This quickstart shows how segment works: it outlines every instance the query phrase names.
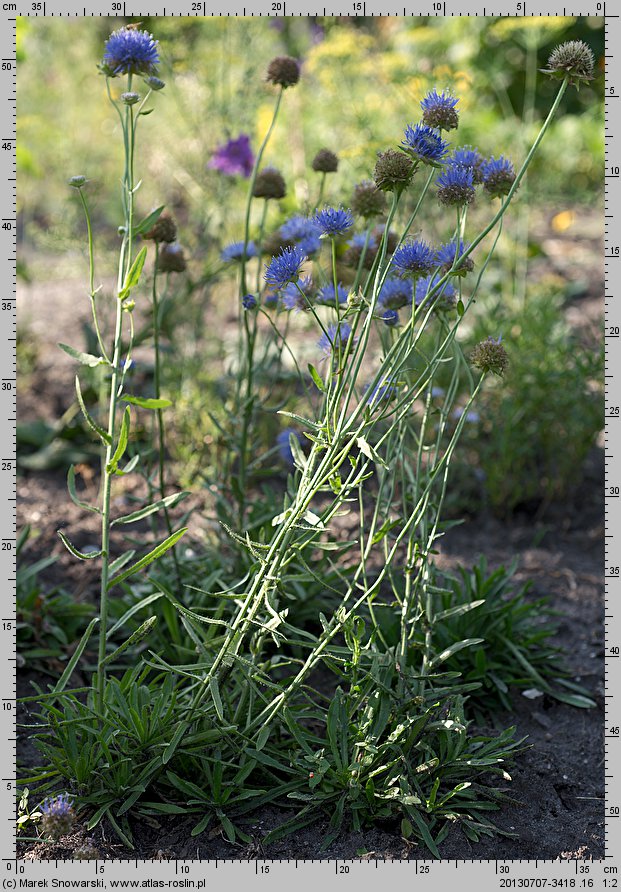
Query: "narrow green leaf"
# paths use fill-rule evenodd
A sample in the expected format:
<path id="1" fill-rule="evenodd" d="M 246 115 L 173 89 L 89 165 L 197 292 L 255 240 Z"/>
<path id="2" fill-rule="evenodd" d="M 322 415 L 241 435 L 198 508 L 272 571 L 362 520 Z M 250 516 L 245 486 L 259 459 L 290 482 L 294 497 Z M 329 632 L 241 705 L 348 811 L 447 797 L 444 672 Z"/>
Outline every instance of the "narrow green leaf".
<path id="1" fill-rule="evenodd" d="M 358 437 L 356 440 L 356 444 L 359 449 L 365 456 L 381 466 L 387 469 L 389 468 L 384 461 L 364 437 Z"/>
<path id="2" fill-rule="evenodd" d="M 263 726 L 257 737 L 256 744 L 256 750 L 261 751 L 265 745 L 270 735 L 271 730 L 271 726 L 269 724 Z"/>
<path id="3" fill-rule="evenodd" d="M 162 205 L 154 210 L 140 221 L 133 229 L 134 234 L 142 234 L 149 231 L 157 221 L 163 212 L 165 205 Z"/>
<path id="4" fill-rule="evenodd" d="M 76 374 L 75 382 L 77 399 L 81 410 L 88 425 L 101 439 L 104 443 L 109 444 L 111 443 L 111 438 L 108 433 L 95 422 L 89 414 L 84 402 L 78 377 Z"/>
<path id="5" fill-rule="evenodd" d="M 181 722 L 177 728 L 172 738 L 165 748 L 162 758 L 162 763 L 167 764 L 173 756 L 178 745 L 182 738 L 186 733 L 189 726 L 189 722 Z"/>
<path id="6" fill-rule="evenodd" d="M 158 545 L 150 552 L 142 558 L 135 564 L 120 573 L 111 579 L 108 584 L 108 590 L 143 569 L 163 555 L 178 542 L 181 537 L 187 532 L 187 526 L 174 533 Z"/>
<path id="7" fill-rule="evenodd" d="M 118 463 L 123 456 L 127 447 L 129 437 L 129 433 L 131 421 L 131 416 L 129 407 L 126 407 L 124 412 L 119 435 L 119 439 L 115 450 L 108 467 L 111 469 L 109 473 L 116 469 Z"/>
<path id="8" fill-rule="evenodd" d="M 215 709 L 219 719 L 223 722 L 224 716 L 222 703 L 219 688 L 218 682 L 215 676 L 212 676 L 209 681 L 209 686 Z"/>
<path id="9" fill-rule="evenodd" d="M 111 522 L 111 526 L 118 524 L 127 524 L 139 521 L 163 508 L 173 507 L 189 495 L 189 492 L 180 492 L 168 496 L 132 513 L 120 517 L 115 519 Z"/>
<path id="10" fill-rule="evenodd" d="M 167 399 L 144 398 L 128 395 L 121 397 L 124 401 L 142 408 L 152 410 L 158 410 L 170 407 L 173 403 Z"/>
<path id="11" fill-rule="evenodd" d="M 108 631 L 106 635 L 107 638 L 111 637 L 113 633 L 123 626 L 133 615 L 151 603 L 163 597 L 163 595 L 160 591 L 149 595 L 139 601 L 126 611 L 123 615 Z M 126 557 L 135 553 L 132 551 L 127 553 L 121 557 Z"/>
<path id="12" fill-rule="evenodd" d="M 437 621 L 461 615 L 474 609 L 485 603 L 485 599 L 484 599 L 474 601 L 441 611 L 435 615 L 434 620 Z"/>
<path id="13" fill-rule="evenodd" d="M 75 548 L 68 538 L 59 529 L 57 532 L 62 542 L 71 554 L 81 560 L 91 560 L 99 557 L 103 554 L 101 550 L 93 552 L 84 553 Z"/>
<path id="14" fill-rule="evenodd" d="M 103 660 L 101 665 L 107 665 L 115 660 L 126 650 L 130 647 L 140 643 L 151 631 L 157 623 L 157 617 L 153 616 L 148 619 L 124 642 Z"/>
<path id="15" fill-rule="evenodd" d="M 95 626 L 99 622 L 99 618 L 95 617 L 91 621 L 86 629 L 64 671 L 53 689 L 53 693 L 61 693 L 65 688 L 89 640 Z"/>
<path id="16" fill-rule="evenodd" d="M 147 247 L 143 246 L 135 259 L 126 276 L 124 284 L 122 289 L 119 293 L 119 299 L 123 300 L 129 295 L 131 291 L 139 282 L 142 271 L 146 260 L 147 252 Z"/>
<path id="17" fill-rule="evenodd" d="M 75 469 L 73 465 L 71 465 L 68 472 L 67 479 L 67 484 L 70 497 L 74 504 L 84 509 L 101 515 L 100 509 L 85 502 L 78 497 L 75 485 Z"/>
<path id="18" fill-rule="evenodd" d="M 452 645 L 433 658 L 429 664 L 431 668 L 435 668 L 438 665 L 451 657 L 451 656 L 465 648 L 482 643 L 485 639 L 475 638 L 468 638 L 470 639 L 465 639 Z"/>
<path id="19" fill-rule="evenodd" d="M 78 362 L 88 367 L 93 368 L 103 364 L 107 364 L 103 357 L 92 355 L 94 354 L 85 353 L 62 343 L 58 343 L 58 347 Z"/>
<path id="20" fill-rule="evenodd" d="M 325 385 L 319 373 L 313 364 L 308 363 L 308 369 L 312 379 L 316 386 L 321 393 L 325 392 Z"/>
<path id="21" fill-rule="evenodd" d="M 465 311 L 464 302 L 460 299 L 457 304 L 457 312 L 460 317 L 464 316 Z"/>

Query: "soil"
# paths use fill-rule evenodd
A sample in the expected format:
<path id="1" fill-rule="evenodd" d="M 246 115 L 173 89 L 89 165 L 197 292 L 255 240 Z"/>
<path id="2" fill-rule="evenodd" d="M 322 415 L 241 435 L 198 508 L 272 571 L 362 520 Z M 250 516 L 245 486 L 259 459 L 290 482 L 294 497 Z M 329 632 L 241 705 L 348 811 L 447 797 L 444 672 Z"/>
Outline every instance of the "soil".
<path id="1" fill-rule="evenodd" d="M 472 566 L 483 553 L 491 570 L 519 558 L 518 581 L 532 580 L 531 598 L 548 595 L 560 618 L 556 642 L 563 648 L 574 680 L 581 682 L 598 705 L 594 709 L 576 709 L 543 696 L 532 700 L 515 691 L 513 712 L 498 716 L 499 726 L 515 725 L 517 737 L 527 737 L 530 747 L 517 757 L 509 792 L 516 804 L 504 806 L 493 819 L 500 828 L 515 836 L 490 838 L 473 845 L 456 827 L 440 848 L 446 859 L 489 859 L 600 858 L 605 854 L 604 651 L 603 593 L 604 589 L 604 458 L 602 448 L 594 448 L 576 490 L 560 505 L 547 506 L 545 515 L 518 515 L 502 522 L 491 516 L 475 517 L 449 531 L 443 540 L 438 560 L 442 567 Z M 254 841 L 250 845 L 232 846 L 218 826 L 195 838 L 189 836 L 196 817 L 132 821 L 135 851 L 126 850 L 105 824 L 91 835 L 100 857 L 142 859 L 193 858 L 430 858 L 428 851 L 403 839 L 397 826 L 387 825 L 344 835 L 320 855 L 318 850 L 327 820 L 263 849 L 264 836 L 289 816 L 270 806 L 249 819 L 246 830 Z M 44 573 L 47 586 L 61 582 L 79 598 L 88 597 L 97 573 L 76 565 L 59 543 L 55 533 L 61 516 L 64 529 L 79 549 L 94 543 L 95 529 L 67 499 L 64 476 L 55 471 L 22 474 L 19 481 L 18 522 L 36 527 L 38 536 L 27 549 L 27 561 L 54 552 L 60 559 Z M 75 301 L 66 297 L 73 290 L 65 282 L 46 284 L 46 299 L 37 310 L 37 286 L 26 289 L 24 306 L 39 346 L 36 367 L 19 391 L 20 421 L 42 416 L 53 422 L 64 410 L 73 363 L 53 350 L 49 330 L 76 329 Z M 580 274 L 588 284 L 567 309 L 572 323 L 592 329 L 601 326 L 603 286 L 599 267 L 590 276 L 581 265 Z M 55 844 L 25 842 L 20 845 L 21 858 L 69 858 L 90 834 L 80 828 Z M 19 749 L 25 764 L 35 764 L 37 755 L 23 733 Z M 31 693 L 32 672 L 26 667 L 19 672 L 22 693 Z M 563 256 L 574 256 L 585 244 L 564 243 Z M 81 482 L 88 488 L 97 486 L 86 469 Z M 591 229 L 590 256 L 600 255 Z M 551 241 L 547 258 L 554 260 L 554 245 Z M 119 498 L 131 499 L 131 491 Z"/>

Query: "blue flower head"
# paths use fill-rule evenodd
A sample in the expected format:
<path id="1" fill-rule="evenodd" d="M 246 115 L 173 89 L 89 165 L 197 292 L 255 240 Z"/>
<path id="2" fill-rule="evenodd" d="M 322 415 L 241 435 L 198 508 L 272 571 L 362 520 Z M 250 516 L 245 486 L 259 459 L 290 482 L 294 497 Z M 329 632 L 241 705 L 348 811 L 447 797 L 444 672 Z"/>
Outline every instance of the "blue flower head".
<path id="1" fill-rule="evenodd" d="M 456 258 L 461 256 L 464 251 L 464 245 L 461 240 L 458 244 L 454 239 L 439 248 L 436 253 L 435 261 L 435 265 L 439 267 L 442 273 L 445 274 L 451 271 Z M 474 269 L 474 263 L 469 255 L 454 272 L 454 274 L 464 276 Z"/>
<path id="2" fill-rule="evenodd" d="M 408 153 L 416 159 L 432 166 L 440 167 L 449 149 L 449 145 L 436 130 L 424 124 L 417 124 L 416 126 L 410 125 L 406 128 L 405 135 L 402 145 Z"/>
<path id="3" fill-rule="evenodd" d="M 286 428 L 277 435 L 276 439 L 276 443 L 280 457 L 284 463 L 291 467 L 294 467 L 294 458 L 290 443 L 290 437 L 294 436 L 301 445 L 301 438 L 298 432 L 293 428 Z"/>
<path id="4" fill-rule="evenodd" d="M 378 301 L 381 306 L 387 309 L 397 310 L 412 304 L 413 298 L 413 294 L 412 283 L 402 279 L 390 277 L 386 280 L 379 293 Z"/>
<path id="5" fill-rule="evenodd" d="M 454 150 L 451 156 L 447 159 L 447 163 L 452 166 L 458 166 L 472 169 L 473 175 L 473 181 L 475 185 L 479 184 L 483 181 L 481 168 L 483 163 L 483 158 L 477 149 L 470 146 L 462 146 Z"/>
<path id="6" fill-rule="evenodd" d="M 321 232 L 311 219 L 298 215 L 291 218 L 284 223 L 280 229 L 280 236 L 286 241 L 297 243 L 305 254 L 309 255 L 319 252 L 321 245 L 320 238 Z"/>
<path id="7" fill-rule="evenodd" d="M 286 285 L 281 294 L 282 304 L 285 310 L 289 311 L 293 310 L 298 311 L 308 309 L 313 288 L 313 283 L 311 277 L 304 277 L 296 283 L 292 282 Z"/>
<path id="8" fill-rule="evenodd" d="M 394 267 L 400 275 L 405 277 L 410 276 L 417 277 L 431 272 L 434 267 L 435 252 L 431 246 L 422 240 L 415 240 L 404 244 L 395 251 L 392 262 Z"/>
<path id="9" fill-rule="evenodd" d="M 449 311 L 455 308 L 457 301 L 457 294 L 453 286 L 450 282 L 446 282 L 437 292 L 432 300 L 434 310 L 440 310 Z M 425 301 L 425 309 L 429 309 L 429 303 L 425 300 L 429 292 L 433 289 L 437 282 L 433 277 L 427 277 L 417 281 L 415 293 L 415 303 L 418 308 Z"/>
<path id="10" fill-rule="evenodd" d="M 256 297 L 252 294 L 246 294 L 241 298 L 242 305 L 245 310 L 251 310 L 257 308 L 257 301 Z"/>
<path id="11" fill-rule="evenodd" d="M 385 325 L 389 327 L 393 327 L 399 324 L 399 320 L 400 322 L 398 311 L 395 309 L 386 309 L 382 311 L 381 318 Z"/>
<path id="12" fill-rule="evenodd" d="M 241 262 L 244 257 L 244 241 L 232 242 L 224 248 L 221 253 L 221 260 L 225 262 Z M 257 256 L 257 250 L 254 242 L 249 241 L 245 247 L 245 258 L 249 259 Z"/>
<path id="13" fill-rule="evenodd" d="M 508 194 L 516 178 L 516 174 L 513 164 L 502 155 L 496 160 L 493 156 L 482 164 L 482 177 L 485 190 L 493 197 L 502 197 Z"/>
<path id="14" fill-rule="evenodd" d="M 307 259 L 307 256 L 301 248 L 297 246 L 283 248 L 279 255 L 273 257 L 269 264 L 266 267 L 264 278 L 267 284 L 280 289 L 284 287 L 298 278 L 302 266 Z"/>
<path id="15" fill-rule="evenodd" d="M 335 291 L 334 284 L 330 283 L 322 287 L 318 292 L 316 300 L 318 304 L 334 307 L 336 303 L 335 296 Z M 338 303 L 341 305 L 347 302 L 349 291 L 341 283 L 337 283 L 337 291 Z"/>
<path id="16" fill-rule="evenodd" d="M 46 798 L 40 806 L 40 811 L 42 815 L 41 821 L 41 825 L 46 835 L 54 839 L 58 839 L 70 832 L 75 818 L 75 813 L 73 807 L 73 803 L 70 799 L 67 793 L 62 793 L 54 797 Z"/>
<path id="17" fill-rule="evenodd" d="M 351 326 L 346 322 L 343 321 L 338 324 L 332 324 L 328 325 L 326 332 L 322 335 L 317 345 L 325 354 L 329 355 L 337 351 L 346 347 L 352 332 Z"/>
<path id="18" fill-rule="evenodd" d="M 440 203 L 446 206 L 459 207 L 469 204 L 475 196 L 473 169 L 469 167 L 458 165 L 449 165 L 438 177 L 436 181 L 438 189 L 437 193 Z"/>
<path id="19" fill-rule="evenodd" d="M 423 124 L 434 129 L 446 130 L 457 129 L 459 121 L 459 115 L 456 107 L 459 101 L 449 93 L 443 92 L 439 95 L 436 90 L 432 90 L 420 103 L 423 114 Z"/>
<path id="20" fill-rule="evenodd" d="M 382 403 L 389 402 L 396 398 L 398 394 L 398 389 L 396 385 L 389 382 L 385 382 L 377 385 L 373 389 L 367 384 L 366 391 L 368 395 L 366 401 L 369 406 L 376 407 Z"/>
<path id="21" fill-rule="evenodd" d="M 312 221 L 323 235 L 330 237 L 334 237 L 343 234 L 351 228 L 354 221 L 351 211 L 340 208 L 336 208 L 324 207 L 322 210 L 317 212 L 312 219 Z"/>
<path id="22" fill-rule="evenodd" d="M 107 75 L 115 77 L 124 74 L 129 74 L 149 76 L 156 73 L 156 68 L 159 63 L 158 42 L 148 32 L 132 28 L 121 28 L 111 34 L 105 45 L 102 68 Z"/>

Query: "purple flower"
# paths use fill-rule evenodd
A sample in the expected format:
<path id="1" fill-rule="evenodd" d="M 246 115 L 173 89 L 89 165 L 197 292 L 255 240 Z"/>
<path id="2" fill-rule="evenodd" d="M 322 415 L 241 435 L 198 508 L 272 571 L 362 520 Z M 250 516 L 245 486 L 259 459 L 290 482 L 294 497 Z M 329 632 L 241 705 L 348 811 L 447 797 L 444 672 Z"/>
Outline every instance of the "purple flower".
<path id="1" fill-rule="evenodd" d="M 351 211 L 341 208 L 324 207 L 323 209 L 315 213 L 312 221 L 322 234 L 332 238 L 338 235 L 342 235 L 352 227 L 354 221 Z"/>
<path id="2" fill-rule="evenodd" d="M 322 287 L 318 292 L 316 300 L 318 304 L 334 307 L 336 305 L 334 284 L 330 283 Z M 348 289 L 343 286 L 342 283 L 337 283 L 337 289 L 338 303 L 341 305 L 347 302 L 348 294 Z"/>
<path id="3" fill-rule="evenodd" d="M 132 28 L 124 27 L 112 33 L 106 42 L 103 60 L 103 68 L 106 74 L 115 77 L 122 74 L 149 75 L 155 74 L 157 65 L 159 64 L 158 43 L 148 32 Z"/>
<path id="4" fill-rule="evenodd" d="M 292 282 L 286 285 L 281 294 L 281 298 L 284 309 L 288 311 L 294 310 L 299 311 L 308 309 L 313 288 L 313 283 L 311 277 L 305 277 L 298 280 L 297 284 Z"/>
<path id="5" fill-rule="evenodd" d="M 429 244 L 421 240 L 414 240 L 405 243 L 395 251 L 392 262 L 399 275 L 406 277 L 410 276 L 415 277 L 427 274 L 434 268 L 434 250 Z"/>
<path id="6" fill-rule="evenodd" d="M 235 139 L 229 139 L 227 143 L 217 148 L 207 166 L 229 176 L 241 175 L 248 179 L 252 172 L 255 160 L 251 147 L 249 136 L 242 133 Z"/>
<path id="7" fill-rule="evenodd" d="M 398 278 L 387 278 L 379 293 L 378 301 L 384 308 L 389 309 L 397 310 L 412 304 L 413 296 L 412 282 Z"/>
<path id="8" fill-rule="evenodd" d="M 249 241 L 245 247 L 245 253 L 243 241 L 231 243 L 224 248 L 221 253 L 221 260 L 224 262 L 241 262 L 245 255 L 246 260 L 257 256 L 257 250 L 254 242 Z"/>
<path id="9" fill-rule="evenodd" d="M 257 301 L 256 297 L 252 294 L 246 294 L 241 298 L 242 305 L 245 310 L 251 310 L 257 308 Z"/>
<path id="10" fill-rule="evenodd" d="M 267 284 L 279 289 L 284 288 L 288 283 L 292 282 L 298 278 L 302 266 L 307 259 L 307 255 L 297 246 L 293 247 L 283 248 L 278 256 L 273 256 L 271 261 L 266 267 L 264 278 Z"/>

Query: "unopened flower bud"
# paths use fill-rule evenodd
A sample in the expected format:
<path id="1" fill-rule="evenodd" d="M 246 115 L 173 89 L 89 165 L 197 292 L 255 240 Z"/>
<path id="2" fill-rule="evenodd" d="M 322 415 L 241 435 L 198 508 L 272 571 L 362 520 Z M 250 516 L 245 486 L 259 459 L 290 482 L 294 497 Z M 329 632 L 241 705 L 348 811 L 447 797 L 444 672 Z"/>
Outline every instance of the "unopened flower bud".
<path id="1" fill-rule="evenodd" d="M 414 173 L 414 165 L 411 159 L 400 151 L 389 149 L 384 152 L 379 153 L 374 172 L 374 181 L 379 190 L 400 192 L 408 185 Z"/>
<path id="2" fill-rule="evenodd" d="M 145 83 L 149 86 L 151 90 L 156 91 L 162 90 L 165 86 L 165 82 L 156 76 L 152 76 L 145 79 Z"/>
<path id="3" fill-rule="evenodd" d="M 275 58 L 270 62 L 267 71 L 266 80 L 285 89 L 298 83 L 300 75 L 300 67 L 298 61 L 291 57 L 287 56 L 281 56 Z"/>
<path id="4" fill-rule="evenodd" d="M 581 82 L 587 83 L 593 79 L 594 63 L 594 56 L 589 46 L 580 40 L 566 42 L 560 45 L 553 50 L 548 60 L 548 68 L 541 71 L 553 77 L 561 79 L 567 76 L 570 83 L 579 87 Z"/>
<path id="5" fill-rule="evenodd" d="M 72 176 L 68 181 L 68 185 L 79 189 L 87 183 L 87 178 L 82 175 Z"/>
<path id="6" fill-rule="evenodd" d="M 273 199 L 278 200 L 284 198 L 286 194 L 286 183 L 281 173 L 276 169 L 272 167 L 267 167 L 258 173 L 255 182 L 253 190 L 253 196 L 267 200 Z"/>
<path id="7" fill-rule="evenodd" d="M 489 337 L 475 346 L 470 358 L 474 367 L 485 373 L 491 372 L 502 377 L 508 366 L 508 356 L 504 347 L 501 342 L 501 336 L 496 339 Z"/>
<path id="8" fill-rule="evenodd" d="M 321 148 L 312 161 L 312 169 L 317 172 L 328 173 L 336 172 L 338 168 L 338 156 L 333 152 L 326 148 Z"/>
<path id="9" fill-rule="evenodd" d="M 136 92 L 125 92 L 121 94 L 121 100 L 125 105 L 131 106 L 137 104 L 140 100 L 140 95 Z"/>

